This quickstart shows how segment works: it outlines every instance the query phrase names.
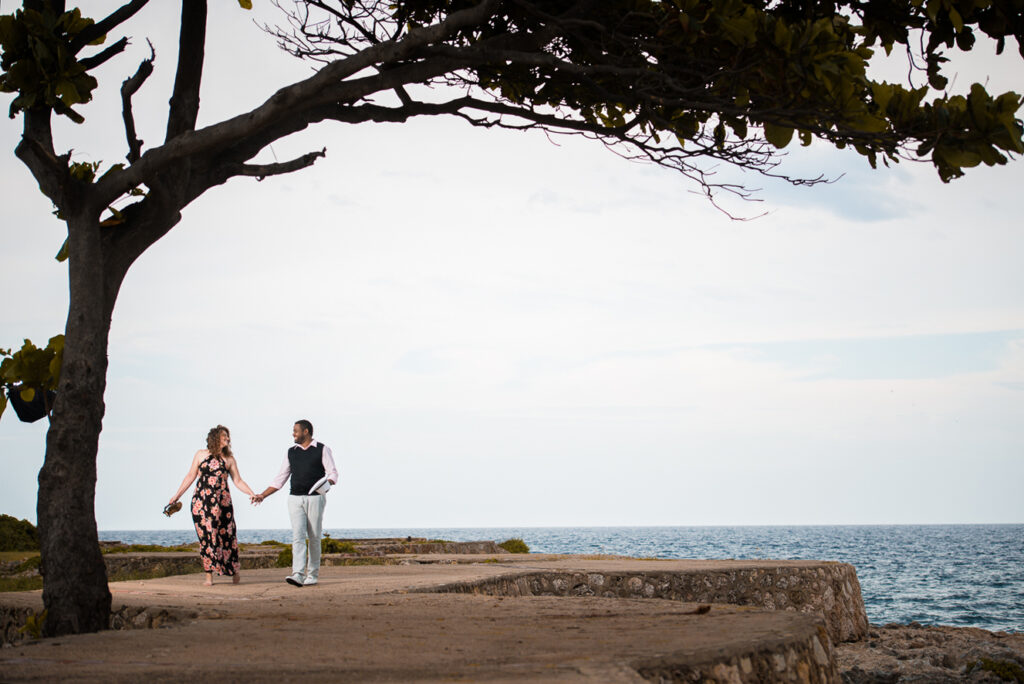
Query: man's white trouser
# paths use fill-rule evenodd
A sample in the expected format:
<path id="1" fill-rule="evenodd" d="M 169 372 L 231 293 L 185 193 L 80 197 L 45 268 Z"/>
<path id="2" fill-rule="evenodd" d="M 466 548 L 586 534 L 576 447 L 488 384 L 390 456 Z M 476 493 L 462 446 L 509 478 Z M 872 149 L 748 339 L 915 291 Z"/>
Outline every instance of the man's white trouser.
<path id="1" fill-rule="evenodd" d="M 318 578 L 321 558 L 321 548 L 322 524 L 326 497 L 322 495 L 288 495 L 288 507 L 292 528 L 292 536 L 293 572 L 306 577 Z M 309 568 L 307 573 L 307 539 L 308 541 L 308 564 Z"/>

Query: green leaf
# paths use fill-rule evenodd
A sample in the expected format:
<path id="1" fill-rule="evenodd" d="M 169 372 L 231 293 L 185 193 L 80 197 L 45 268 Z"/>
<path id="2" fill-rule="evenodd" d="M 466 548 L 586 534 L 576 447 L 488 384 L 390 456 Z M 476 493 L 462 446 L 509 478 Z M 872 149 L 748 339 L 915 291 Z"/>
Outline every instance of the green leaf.
<path id="1" fill-rule="evenodd" d="M 46 349 L 54 351 L 54 356 L 49 365 L 49 371 L 51 378 L 50 387 L 55 389 L 59 381 L 62 364 L 65 339 L 63 333 L 50 338 Z"/>
<path id="2" fill-rule="evenodd" d="M 55 255 L 55 259 L 59 262 L 63 262 L 67 260 L 69 256 L 69 238 L 66 238 L 63 244 L 57 254 Z"/>
<path id="3" fill-rule="evenodd" d="M 784 148 L 788 145 L 792 138 L 794 131 L 792 127 L 778 125 L 773 123 L 765 122 L 764 127 L 765 137 L 768 142 L 778 149 Z"/>
<path id="4" fill-rule="evenodd" d="M 6 394 L 0 388 L 0 416 L 2 416 L 6 408 L 8 402 Z"/>
<path id="5" fill-rule="evenodd" d="M 125 166 L 123 163 L 118 163 L 112 165 L 100 178 L 101 181 L 110 174 L 114 172 L 123 170 Z M 99 164 L 97 164 L 98 169 Z"/>
<path id="6" fill-rule="evenodd" d="M 954 7 L 950 6 L 948 15 L 950 20 L 951 21 L 956 32 L 961 32 L 964 28 L 964 23 L 962 17 Z"/>
<path id="7" fill-rule="evenodd" d="M 252 4 L 251 0 L 239 0 L 239 4 L 241 8 L 248 10 L 252 10 Z"/>
<path id="8" fill-rule="evenodd" d="M 82 101 L 80 95 L 73 82 L 68 80 L 61 80 L 57 85 L 55 89 L 56 95 L 62 99 L 65 104 L 70 105 L 76 104 Z"/>

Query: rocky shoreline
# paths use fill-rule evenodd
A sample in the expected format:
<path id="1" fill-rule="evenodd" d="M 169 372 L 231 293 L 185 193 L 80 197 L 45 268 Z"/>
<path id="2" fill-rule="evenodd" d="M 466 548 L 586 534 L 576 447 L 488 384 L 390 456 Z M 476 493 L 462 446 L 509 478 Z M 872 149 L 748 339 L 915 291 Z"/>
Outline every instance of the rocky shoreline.
<path id="1" fill-rule="evenodd" d="M 838 644 L 835 649 L 837 662 L 844 684 L 857 684 L 925 682 L 938 684 L 958 682 L 1024 682 L 1024 633 L 993 632 L 977 628 L 945 626 L 924 626 L 914 622 L 906 624 L 871 625 L 867 637 L 859 641 Z"/>

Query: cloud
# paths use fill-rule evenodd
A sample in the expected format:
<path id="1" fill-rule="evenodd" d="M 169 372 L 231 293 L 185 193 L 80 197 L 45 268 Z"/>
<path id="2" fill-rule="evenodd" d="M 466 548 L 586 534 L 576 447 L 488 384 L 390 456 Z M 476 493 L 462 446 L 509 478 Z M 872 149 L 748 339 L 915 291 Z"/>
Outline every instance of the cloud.
<path id="1" fill-rule="evenodd" d="M 938 379 L 956 375 L 987 372 L 998 368 L 1004 352 L 1012 345 L 1024 342 L 1024 330 L 972 333 L 904 336 L 900 337 L 784 341 L 740 346 L 721 345 L 713 347 L 731 351 L 757 361 L 776 363 L 805 374 L 806 380 L 837 379 L 869 380 L 874 379 Z"/>

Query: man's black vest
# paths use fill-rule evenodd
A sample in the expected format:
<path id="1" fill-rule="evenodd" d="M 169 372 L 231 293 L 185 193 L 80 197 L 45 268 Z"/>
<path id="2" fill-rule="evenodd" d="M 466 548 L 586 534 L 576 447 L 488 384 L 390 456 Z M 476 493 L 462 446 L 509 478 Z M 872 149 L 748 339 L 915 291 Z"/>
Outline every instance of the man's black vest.
<path id="1" fill-rule="evenodd" d="M 322 462 L 324 445 L 320 443 L 316 443 L 303 450 L 298 444 L 288 449 L 288 459 L 291 472 L 290 480 L 291 482 L 290 495 L 308 495 L 311 488 L 318 480 L 325 476 L 326 472 Z"/>

